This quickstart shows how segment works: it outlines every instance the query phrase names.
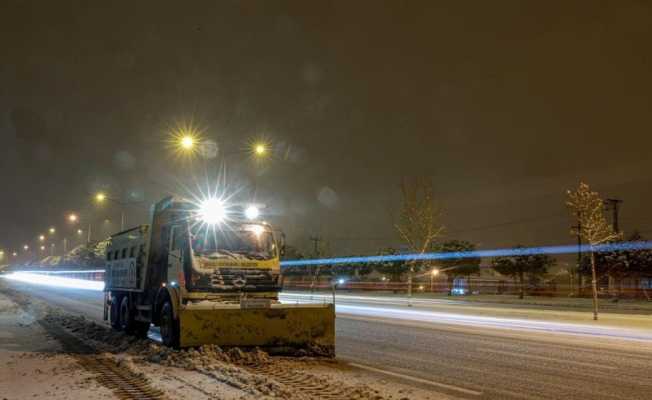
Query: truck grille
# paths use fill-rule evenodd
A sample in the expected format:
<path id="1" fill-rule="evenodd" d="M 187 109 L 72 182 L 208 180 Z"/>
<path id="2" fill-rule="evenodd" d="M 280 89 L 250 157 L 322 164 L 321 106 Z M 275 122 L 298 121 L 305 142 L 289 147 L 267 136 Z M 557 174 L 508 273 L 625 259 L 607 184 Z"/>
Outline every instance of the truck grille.
<path id="1" fill-rule="evenodd" d="M 215 270 L 211 277 L 211 283 L 213 287 L 221 288 L 250 289 L 273 286 L 275 285 L 274 279 L 270 269 L 233 268 L 227 267 L 220 267 Z"/>

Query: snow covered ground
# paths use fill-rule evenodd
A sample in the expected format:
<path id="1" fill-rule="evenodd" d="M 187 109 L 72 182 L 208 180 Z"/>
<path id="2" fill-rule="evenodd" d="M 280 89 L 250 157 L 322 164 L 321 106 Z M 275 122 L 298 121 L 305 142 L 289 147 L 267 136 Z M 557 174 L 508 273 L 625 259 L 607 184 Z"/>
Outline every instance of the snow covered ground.
<path id="1" fill-rule="evenodd" d="M 62 353 L 58 342 L 49 337 L 37 321 L 38 315 L 33 308 L 24 310 L 11 299 L 0 292 L 0 389 L 0 398 L 9 400 L 45 398 L 50 399 L 110 399 L 114 397 L 111 391 L 99 385 L 90 373 L 83 370 L 72 356 Z"/>
<path id="2" fill-rule="evenodd" d="M 115 397 L 111 390 L 98 384 L 94 375 L 86 370 L 78 362 L 81 355 L 68 353 L 60 344 L 61 339 L 46 327 L 55 326 L 93 349 L 93 353 L 82 357 L 99 357 L 111 360 L 117 366 L 135 375 L 142 374 L 154 389 L 158 389 L 170 398 L 246 400 L 275 398 L 295 400 L 318 398 L 318 393 L 331 393 L 337 396 L 332 398 L 371 400 L 392 399 L 445 399 L 449 397 L 430 391 L 386 380 L 360 369 L 353 368 L 336 360 L 305 357 L 299 358 L 272 357 L 259 350 L 222 349 L 212 346 L 179 351 L 171 350 L 149 340 L 140 340 L 110 330 L 106 324 L 46 303 L 41 300 L 11 288 L 6 281 L 0 280 L 0 364 L 4 367 L 0 372 L 0 400 L 46 397 L 50 399 L 110 399 Z"/>

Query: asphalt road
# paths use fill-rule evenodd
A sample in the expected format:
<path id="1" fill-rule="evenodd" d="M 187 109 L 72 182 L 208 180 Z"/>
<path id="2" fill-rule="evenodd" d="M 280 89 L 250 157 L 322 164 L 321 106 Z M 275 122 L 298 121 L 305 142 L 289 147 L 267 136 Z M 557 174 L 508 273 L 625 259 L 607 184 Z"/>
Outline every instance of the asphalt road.
<path id="1" fill-rule="evenodd" d="M 466 307 L 458 302 L 416 304 L 410 309 L 400 300 L 338 296 L 337 323 L 337 357 L 384 380 L 397 380 L 457 398 L 478 399 L 652 399 L 652 321 L 650 332 L 565 323 L 556 324 L 548 321 L 514 320 L 472 314 L 476 311 L 457 313 L 450 307 Z M 96 320 L 102 320 L 101 291 L 37 287 L 21 283 L 13 283 L 17 288 L 68 310 Z M 282 297 L 286 301 L 300 301 L 295 294 Z M 328 296 L 314 300 L 326 302 Z"/>

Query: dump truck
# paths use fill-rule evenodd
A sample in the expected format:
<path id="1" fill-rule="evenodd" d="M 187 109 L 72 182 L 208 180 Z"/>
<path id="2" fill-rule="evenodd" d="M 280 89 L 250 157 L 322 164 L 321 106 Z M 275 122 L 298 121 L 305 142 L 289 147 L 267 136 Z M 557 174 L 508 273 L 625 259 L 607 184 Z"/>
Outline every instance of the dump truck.
<path id="1" fill-rule="evenodd" d="M 259 213 L 251 206 L 241 212 L 217 199 L 208 199 L 200 203 L 182 198 L 168 197 L 151 207 L 150 224 L 138 226 L 112 235 L 106 251 L 104 319 L 109 321 L 113 329 L 145 338 L 151 326 L 159 326 L 162 343 L 172 347 L 188 347 L 210 344 L 222 346 L 259 347 L 280 352 L 293 349 L 317 349 L 324 355 L 334 355 L 334 304 L 282 304 L 278 297 L 281 287 L 280 258 L 284 251 L 284 235 L 256 217 Z"/>

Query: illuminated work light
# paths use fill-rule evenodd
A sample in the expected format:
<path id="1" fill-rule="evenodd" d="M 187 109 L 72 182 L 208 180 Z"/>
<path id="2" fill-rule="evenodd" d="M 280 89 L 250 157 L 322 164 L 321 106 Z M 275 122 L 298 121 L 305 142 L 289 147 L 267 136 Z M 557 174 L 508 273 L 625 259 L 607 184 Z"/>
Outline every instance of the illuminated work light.
<path id="1" fill-rule="evenodd" d="M 201 203 L 199 210 L 200 219 L 204 222 L 208 224 L 219 224 L 225 219 L 226 215 L 226 211 L 224 203 L 220 200 L 216 198 L 209 198 Z"/>
<path id="2" fill-rule="evenodd" d="M 245 217 L 250 220 L 254 220 L 258 218 L 260 214 L 258 207 L 252 205 L 248 207 L 247 207 L 245 211 Z"/>

